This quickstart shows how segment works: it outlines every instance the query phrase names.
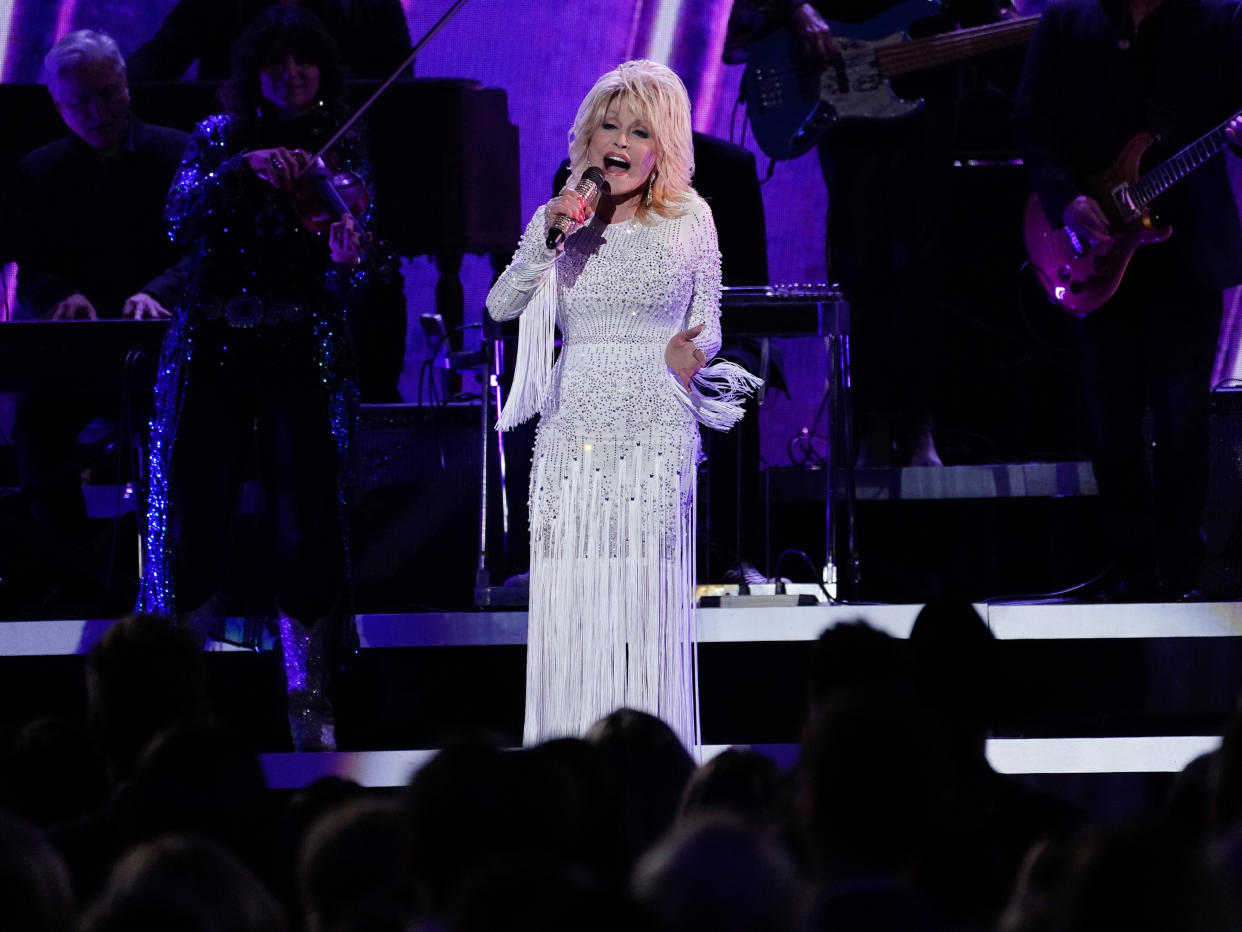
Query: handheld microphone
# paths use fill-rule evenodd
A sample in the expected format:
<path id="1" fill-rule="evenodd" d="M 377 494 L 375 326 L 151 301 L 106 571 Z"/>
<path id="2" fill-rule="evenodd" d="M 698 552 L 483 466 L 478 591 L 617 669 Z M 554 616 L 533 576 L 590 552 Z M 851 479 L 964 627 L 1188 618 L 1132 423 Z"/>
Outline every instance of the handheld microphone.
<path id="1" fill-rule="evenodd" d="M 575 189 L 585 204 L 593 208 L 598 200 L 604 180 L 604 175 L 600 168 L 592 166 L 585 170 Z M 546 246 L 550 249 L 555 249 L 563 242 L 575 221 L 570 216 L 558 216 L 547 232 Z"/>

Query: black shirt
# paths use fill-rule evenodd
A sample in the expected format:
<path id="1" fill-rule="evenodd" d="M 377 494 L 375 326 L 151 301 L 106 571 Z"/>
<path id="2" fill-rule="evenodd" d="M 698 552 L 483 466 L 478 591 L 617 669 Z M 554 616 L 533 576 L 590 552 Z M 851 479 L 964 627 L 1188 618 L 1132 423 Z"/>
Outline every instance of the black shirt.
<path id="1" fill-rule="evenodd" d="M 146 292 L 171 310 L 184 287 L 185 269 L 179 262 L 182 251 L 171 243 L 163 219 L 163 208 L 170 184 L 189 136 L 178 130 L 146 124 L 131 115 L 129 140 L 120 154 L 106 159 L 72 133 L 25 156 L 20 164 L 12 209 L 3 220 L 19 266 L 19 316 L 30 318 L 46 314 L 55 304 L 74 293 L 84 294 L 102 319 L 119 317 L 124 301 L 137 292 Z"/>
<path id="2" fill-rule="evenodd" d="M 1062 0 L 1048 7 L 1030 43 L 1015 106 L 1015 132 L 1019 148 L 1050 221 L 1058 225 L 1066 205 L 1085 191 L 1085 178 L 1108 169 L 1134 135 L 1147 130 L 1159 138 L 1144 160 L 1145 170 L 1189 144 L 1242 108 L 1242 7 L 1234 0 L 1166 0 L 1135 29 L 1125 3 L 1117 0 Z M 1225 154 L 1196 169 L 1152 204 L 1162 221 L 1173 224 L 1174 234 L 1166 249 L 1175 249 L 1202 282 L 1221 289 L 1242 281 L 1242 235 L 1227 175 Z"/>

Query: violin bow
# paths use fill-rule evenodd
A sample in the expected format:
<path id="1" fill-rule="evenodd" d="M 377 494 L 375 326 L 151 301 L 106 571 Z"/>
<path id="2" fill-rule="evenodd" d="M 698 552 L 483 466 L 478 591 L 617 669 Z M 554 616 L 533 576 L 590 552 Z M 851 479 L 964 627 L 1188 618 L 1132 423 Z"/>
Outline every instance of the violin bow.
<path id="1" fill-rule="evenodd" d="M 414 45 L 410 54 L 381 84 L 373 93 L 320 148 L 312 157 L 311 164 L 315 164 L 361 117 L 367 110 L 400 75 L 405 70 L 411 66 L 424 46 L 458 13 L 468 0 L 456 0 L 419 41 Z"/>

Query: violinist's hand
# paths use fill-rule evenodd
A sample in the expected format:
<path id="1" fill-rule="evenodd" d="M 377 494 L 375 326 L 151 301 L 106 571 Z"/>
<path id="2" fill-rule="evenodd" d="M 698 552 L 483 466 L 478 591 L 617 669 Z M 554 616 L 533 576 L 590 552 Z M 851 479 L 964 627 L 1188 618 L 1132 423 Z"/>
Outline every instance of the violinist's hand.
<path id="1" fill-rule="evenodd" d="M 49 320 L 97 320 L 98 316 L 95 309 L 89 300 L 83 295 L 79 293 L 70 295 L 53 306 L 46 316 Z"/>
<path id="2" fill-rule="evenodd" d="M 124 302 L 121 313 L 123 317 L 138 320 L 152 320 L 169 319 L 173 315 L 160 302 L 150 295 L 144 292 L 138 292 L 131 296 Z"/>
<path id="3" fill-rule="evenodd" d="M 685 389 L 689 392 L 691 379 L 707 362 L 705 352 L 691 341 L 703 330 L 704 325 L 700 324 L 677 334 L 672 337 L 666 347 L 664 355 L 666 365 L 677 377 Z"/>
<path id="4" fill-rule="evenodd" d="M 287 149 L 283 147 L 255 150 L 245 153 L 243 157 L 246 165 L 259 177 L 275 187 L 290 191 L 294 182 L 311 162 L 311 154 L 301 149 Z"/>
<path id="5" fill-rule="evenodd" d="M 794 29 L 800 40 L 804 50 L 820 65 L 826 65 L 830 59 L 839 57 L 839 51 L 832 36 L 831 28 L 814 6 L 809 3 L 802 3 L 794 8 L 792 16 Z"/>
<path id="6" fill-rule="evenodd" d="M 332 224 L 329 230 L 329 245 L 332 261 L 340 265 L 355 266 L 362 262 L 363 238 L 352 215 L 345 212 L 340 220 Z"/>
<path id="7" fill-rule="evenodd" d="M 1064 225 L 1079 237 L 1085 246 L 1099 246 L 1106 250 L 1112 246 L 1112 237 L 1108 219 L 1097 201 L 1087 195 L 1079 195 L 1063 211 L 1062 218 Z"/>
<path id="8" fill-rule="evenodd" d="M 588 222 L 595 212 L 574 189 L 565 186 L 559 194 L 547 202 L 545 213 L 545 237 L 559 217 L 569 217 L 579 226 L 570 228 L 566 236 L 571 235 Z M 562 240 L 556 249 L 563 252 L 565 240 Z"/>

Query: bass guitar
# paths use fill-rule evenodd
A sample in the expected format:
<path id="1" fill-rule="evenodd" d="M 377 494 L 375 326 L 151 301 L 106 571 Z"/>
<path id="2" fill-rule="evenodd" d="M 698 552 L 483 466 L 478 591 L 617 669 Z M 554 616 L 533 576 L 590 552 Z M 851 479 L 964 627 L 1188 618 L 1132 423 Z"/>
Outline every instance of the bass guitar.
<path id="1" fill-rule="evenodd" d="M 921 99 L 902 99 L 892 91 L 889 79 L 1026 42 L 1040 17 L 1024 17 L 914 40 L 907 38 L 908 24 L 940 12 L 940 4 L 931 0 L 906 0 L 872 19 L 856 24 L 828 21 L 840 55 L 825 66 L 811 59 L 802 49 L 798 36 L 788 28 L 777 29 L 749 43 L 741 88 L 755 140 L 764 153 L 775 159 L 791 159 L 811 149 L 830 128 L 841 120 L 898 120 L 916 112 L 924 105 Z"/>
<path id="2" fill-rule="evenodd" d="M 1096 200 L 1109 220 L 1112 239 L 1108 248 L 1084 241 L 1070 229 L 1051 225 L 1037 195 L 1031 194 L 1024 213 L 1024 239 L 1027 253 L 1040 283 L 1051 302 L 1078 316 L 1085 316 L 1105 303 L 1116 291 L 1135 252 L 1142 245 L 1164 242 L 1172 235 L 1172 227 L 1159 224 L 1150 214 L 1151 201 L 1216 156 L 1229 143 L 1225 130 L 1233 116 L 1155 167 L 1140 175 L 1140 159 L 1156 138 L 1146 131 L 1133 137 L 1107 172 L 1087 178 L 1084 192 Z"/>

